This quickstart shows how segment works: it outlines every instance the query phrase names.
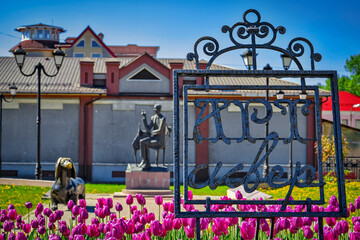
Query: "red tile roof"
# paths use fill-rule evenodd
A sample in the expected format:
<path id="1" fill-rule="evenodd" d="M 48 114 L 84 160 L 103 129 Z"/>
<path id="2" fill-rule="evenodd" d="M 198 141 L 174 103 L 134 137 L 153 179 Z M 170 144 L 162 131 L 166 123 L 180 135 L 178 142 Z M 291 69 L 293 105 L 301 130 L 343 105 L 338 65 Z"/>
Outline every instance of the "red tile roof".
<path id="1" fill-rule="evenodd" d="M 340 107 L 340 111 L 350 111 L 354 104 L 360 104 L 360 97 L 345 91 L 339 91 L 339 97 Z M 332 109 L 332 100 L 330 96 L 327 102 L 323 103 L 322 108 L 323 111 L 331 111 Z M 353 108 L 352 111 L 360 111 L 360 107 L 356 108 Z"/>
<path id="2" fill-rule="evenodd" d="M 31 50 L 54 50 L 55 48 L 55 44 L 59 44 L 58 43 L 57 41 L 41 40 L 42 41 L 34 40 L 24 40 L 26 41 L 22 41 L 21 44 L 22 48 L 26 51 Z M 18 44 L 9 50 L 11 52 L 12 52 L 16 49 L 17 49 L 19 44 Z"/>
<path id="3" fill-rule="evenodd" d="M 145 52 L 149 54 L 150 56 L 155 57 L 159 49 L 159 47 L 155 46 L 138 46 L 134 44 L 130 44 L 126 46 L 108 46 L 116 56 L 117 57 L 135 57 Z"/>

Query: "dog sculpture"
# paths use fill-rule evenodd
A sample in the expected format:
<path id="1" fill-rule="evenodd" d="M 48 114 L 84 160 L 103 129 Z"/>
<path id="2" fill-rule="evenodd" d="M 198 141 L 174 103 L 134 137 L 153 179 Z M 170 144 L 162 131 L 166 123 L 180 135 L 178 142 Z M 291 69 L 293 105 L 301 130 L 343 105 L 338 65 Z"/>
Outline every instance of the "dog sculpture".
<path id="1" fill-rule="evenodd" d="M 70 158 L 64 158 L 60 157 L 57 161 L 55 173 L 55 182 L 52 187 L 51 192 L 52 209 L 56 211 L 58 207 L 57 204 L 60 203 L 67 204 L 69 200 L 73 200 L 76 205 L 78 199 L 85 199 L 85 188 L 84 181 L 80 178 L 76 178 L 76 172 L 74 164 Z"/>

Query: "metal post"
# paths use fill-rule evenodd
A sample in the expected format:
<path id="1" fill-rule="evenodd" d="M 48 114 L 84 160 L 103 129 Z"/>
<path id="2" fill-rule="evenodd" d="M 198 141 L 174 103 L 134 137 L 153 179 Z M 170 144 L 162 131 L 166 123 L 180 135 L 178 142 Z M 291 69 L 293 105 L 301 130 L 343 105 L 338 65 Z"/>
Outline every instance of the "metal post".
<path id="1" fill-rule="evenodd" d="M 293 146 L 292 148 L 293 141 L 291 141 L 289 145 L 289 165 L 290 179 L 294 178 L 293 177 Z"/>
<path id="2" fill-rule="evenodd" d="M 265 164 L 263 170 L 263 177 L 267 177 L 269 174 L 269 159 L 270 158 L 266 157 Z M 269 122 L 268 120 L 265 124 L 265 139 L 269 134 Z M 269 99 L 269 91 L 270 90 L 266 89 L 266 94 L 265 99 L 268 103 Z M 273 69 L 272 68 L 268 63 L 264 68 L 264 70 L 268 71 Z M 266 87 L 269 87 L 269 77 L 266 77 Z M 266 151 L 267 153 L 269 148 L 268 145 L 267 143 L 265 147 Z"/>
<path id="3" fill-rule="evenodd" d="M 41 180 L 42 179 L 41 164 L 41 67 L 40 63 L 37 67 L 38 75 L 38 80 L 37 99 L 37 117 L 36 121 L 37 125 L 37 160 L 35 168 L 35 177 L 37 180 Z"/>

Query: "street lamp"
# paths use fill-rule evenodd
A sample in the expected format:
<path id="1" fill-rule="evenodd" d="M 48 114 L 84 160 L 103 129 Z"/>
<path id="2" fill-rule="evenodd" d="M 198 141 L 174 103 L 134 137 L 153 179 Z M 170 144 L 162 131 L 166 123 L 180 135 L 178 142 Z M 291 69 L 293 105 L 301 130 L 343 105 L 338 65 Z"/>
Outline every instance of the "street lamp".
<path id="1" fill-rule="evenodd" d="M 291 64 L 292 60 L 292 59 L 289 55 L 285 54 L 281 54 L 280 56 L 282 60 L 284 69 L 287 70 L 288 70 Z"/>
<path id="2" fill-rule="evenodd" d="M 55 65 L 57 70 L 55 74 L 48 74 L 45 70 L 44 66 L 39 62 L 34 68 L 33 72 L 29 74 L 24 73 L 22 70 L 25 61 L 26 51 L 21 48 L 21 45 L 19 45 L 19 48 L 14 51 L 14 54 L 16 62 L 22 75 L 28 77 L 32 76 L 37 72 L 38 79 L 37 98 L 37 117 L 36 121 L 37 125 L 37 160 L 35 168 L 35 179 L 42 179 L 41 168 L 41 158 L 40 154 L 41 146 L 40 142 L 41 136 L 40 138 L 41 116 L 41 71 L 48 77 L 53 77 L 57 75 L 62 65 L 64 58 L 66 54 L 62 51 L 60 47 L 52 53 L 54 58 Z"/>
<path id="3" fill-rule="evenodd" d="M 248 50 L 244 52 L 241 56 L 243 59 L 245 66 L 249 69 L 247 70 L 251 70 L 251 68 L 253 65 L 253 53 L 249 48 Z"/>
<path id="4" fill-rule="evenodd" d="M 354 104 L 351 109 L 350 114 L 350 118 L 351 126 L 356 127 L 354 126 L 353 125 L 352 114 L 353 108 L 357 108 L 360 107 L 360 103 L 356 104 Z"/>
<path id="5" fill-rule="evenodd" d="M 3 94 L 0 94 L 0 177 L 2 177 L 2 157 L 2 122 L 2 102 L 3 100 L 8 103 L 13 101 L 14 98 L 16 94 L 17 87 L 16 88 L 15 84 L 14 84 L 9 87 L 11 98 L 7 99 Z"/>

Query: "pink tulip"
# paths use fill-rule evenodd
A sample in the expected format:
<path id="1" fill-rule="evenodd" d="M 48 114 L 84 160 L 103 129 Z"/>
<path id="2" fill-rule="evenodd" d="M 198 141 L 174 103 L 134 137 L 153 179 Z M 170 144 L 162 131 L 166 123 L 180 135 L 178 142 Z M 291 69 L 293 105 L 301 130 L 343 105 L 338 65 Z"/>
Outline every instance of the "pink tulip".
<path id="1" fill-rule="evenodd" d="M 73 207 L 75 204 L 73 201 L 74 200 L 69 200 L 67 204 L 68 211 L 69 209 L 71 211 Z"/>
<path id="2" fill-rule="evenodd" d="M 188 200 L 192 200 L 193 198 L 193 194 L 191 190 L 188 190 Z"/>
<path id="3" fill-rule="evenodd" d="M 10 209 L 8 212 L 8 216 L 10 220 L 14 220 L 13 221 L 17 219 L 17 213 L 16 209 Z"/>
<path id="4" fill-rule="evenodd" d="M 255 234 L 255 228 L 245 220 L 244 220 L 241 225 L 240 227 L 240 231 L 241 235 L 244 240 L 252 240 L 254 238 Z"/>
<path id="5" fill-rule="evenodd" d="M 157 220 L 155 221 L 154 221 L 150 224 L 150 228 L 153 235 L 156 236 L 160 236 L 164 230 L 162 224 Z"/>
<path id="6" fill-rule="evenodd" d="M 358 197 L 356 200 L 355 198 L 354 205 L 357 210 L 359 210 L 360 208 L 360 200 Z"/>
<path id="7" fill-rule="evenodd" d="M 161 195 L 156 195 L 155 198 L 155 203 L 158 205 L 162 205 L 163 203 L 163 199 Z"/>
<path id="8" fill-rule="evenodd" d="M 32 207 L 32 203 L 30 202 L 26 202 L 25 205 L 26 208 L 31 209 Z"/>
<path id="9" fill-rule="evenodd" d="M 112 226 L 111 233 L 111 237 L 112 237 L 116 239 L 122 239 L 124 234 L 124 233 L 123 229 L 120 224 L 115 224 Z M 129 234 L 133 234 L 131 233 L 133 232 L 129 233 Z"/>
<path id="10" fill-rule="evenodd" d="M 243 197 L 242 193 L 238 190 L 237 190 L 235 194 L 235 196 L 237 200 L 241 200 Z"/>
<path id="11" fill-rule="evenodd" d="M 120 212 L 124 209 L 123 208 L 121 204 L 117 202 L 115 206 L 116 211 Z"/>
<path id="12" fill-rule="evenodd" d="M 181 227 L 182 226 L 181 221 L 180 219 L 174 219 L 173 222 L 173 227 L 175 230 L 179 230 Z"/>
<path id="13" fill-rule="evenodd" d="M 360 240 L 360 233 L 358 232 L 350 232 L 349 235 L 350 240 Z"/>
<path id="14" fill-rule="evenodd" d="M 184 229 L 185 233 L 188 238 L 193 239 L 195 236 L 195 230 L 189 226 L 186 226 Z"/>
<path id="15" fill-rule="evenodd" d="M 302 227 L 304 233 L 304 237 L 308 239 L 312 239 L 313 237 L 313 232 L 310 227 L 311 226 L 306 225 L 304 227 L 303 225 L 303 229 Z"/>
<path id="16" fill-rule="evenodd" d="M 127 195 L 126 198 L 126 204 L 128 205 L 132 205 L 133 203 L 133 196 L 131 195 Z"/>
<path id="17" fill-rule="evenodd" d="M 85 199 L 79 199 L 79 206 L 82 208 L 86 208 L 86 203 Z"/>

